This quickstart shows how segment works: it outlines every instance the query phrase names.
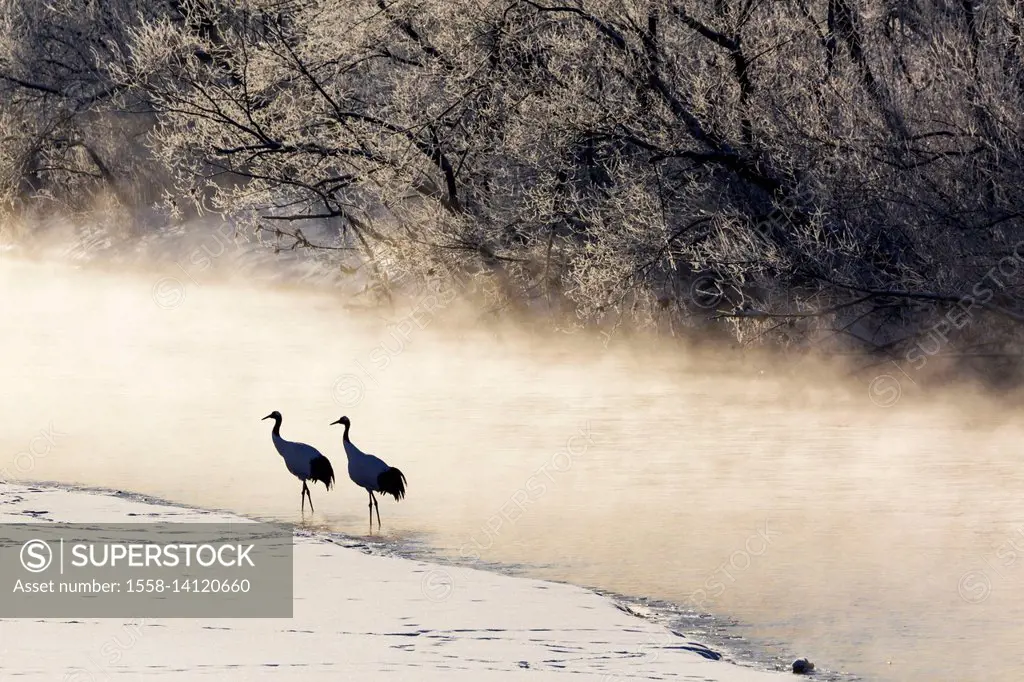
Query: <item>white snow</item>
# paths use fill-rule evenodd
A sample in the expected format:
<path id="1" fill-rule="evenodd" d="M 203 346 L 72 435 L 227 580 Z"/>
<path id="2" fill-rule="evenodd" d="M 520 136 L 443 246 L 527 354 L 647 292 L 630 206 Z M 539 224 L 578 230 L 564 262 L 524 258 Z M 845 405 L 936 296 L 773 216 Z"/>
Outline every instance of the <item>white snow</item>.
<path id="1" fill-rule="evenodd" d="M 583 588 L 372 554 L 358 540 L 338 538 L 299 528 L 295 535 L 293 619 L 142 619 L 45 619 L 0 620 L 0 679 L 88 682 L 150 678 L 256 680 L 407 680 L 411 682 L 521 680 L 704 680 L 710 682 L 766 682 L 782 675 L 706 659 L 694 651 L 703 647 L 652 622 L 627 614 L 611 601 Z M 100 522 L 209 522 L 245 520 L 230 514 L 144 503 L 121 496 L 53 488 L 0 484 L 0 523 Z"/>

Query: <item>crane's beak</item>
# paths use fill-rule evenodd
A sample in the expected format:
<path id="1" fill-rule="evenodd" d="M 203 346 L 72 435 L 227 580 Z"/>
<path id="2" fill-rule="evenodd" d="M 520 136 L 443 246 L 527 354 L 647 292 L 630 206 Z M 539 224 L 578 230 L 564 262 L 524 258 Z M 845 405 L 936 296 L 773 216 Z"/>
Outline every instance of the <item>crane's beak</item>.
<path id="1" fill-rule="evenodd" d="M 330 423 L 329 425 L 341 424 L 341 419 L 339 419 L 335 421 Z"/>
<path id="2" fill-rule="evenodd" d="M 269 419 L 273 417 L 273 414 L 268 414 L 268 415 L 261 419 L 262 420 L 264 420 Z"/>

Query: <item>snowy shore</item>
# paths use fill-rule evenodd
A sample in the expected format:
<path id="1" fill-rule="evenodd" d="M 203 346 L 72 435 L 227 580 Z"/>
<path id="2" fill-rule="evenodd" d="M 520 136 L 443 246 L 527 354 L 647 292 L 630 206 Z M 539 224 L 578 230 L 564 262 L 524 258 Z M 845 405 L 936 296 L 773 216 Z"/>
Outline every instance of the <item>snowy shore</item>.
<path id="1" fill-rule="evenodd" d="M 169 619 L 98 619 L 0 620 L 0 678 L 81 682 L 148 677 L 247 679 L 393 679 L 426 680 L 573 679 L 598 680 L 699 679 L 718 682 L 759 682 L 780 676 L 728 663 L 701 645 L 621 610 L 611 601 L 582 588 L 376 555 L 355 539 L 342 539 L 298 529 L 295 538 L 294 618 L 229 620 Z M 122 496 L 0 483 L 0 523 L 105 522 L 216 522 L 242 519 L 221 513 L 146 503 Z"/>

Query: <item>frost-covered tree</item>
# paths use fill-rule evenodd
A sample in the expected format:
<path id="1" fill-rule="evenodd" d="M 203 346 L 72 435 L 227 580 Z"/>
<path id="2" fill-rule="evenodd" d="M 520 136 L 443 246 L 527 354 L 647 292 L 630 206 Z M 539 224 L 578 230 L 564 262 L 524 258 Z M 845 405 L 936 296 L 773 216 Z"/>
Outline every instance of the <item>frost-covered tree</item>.
<path id="1" fill-rule="evenodd" d="M 139 176 L 145 176 L 144 147 L 140 141 L 153 123 L 132 110 L 139 103 L 124 99 L 125 89 L 111 78 L 111 65 L 121 58 L 133 25 L 168 11 L 168 6 L 155 3 L 121 0 L 99 3 L 85 0 L 0 0 L 0 140 L 0 206 L 65 213 L 97 208 L 97 201 L 133 205 L 144 199 Z"/>
<path id="2" fill-rule="evenodd" d="M 713 317 L 741 340 L 841 342 L 890 353 L 956 307 L 994 267 L 1014 263 L 1024 231 L 1022 148 L 1024 89 L 1022 10 L 1013 0 L 975 2 L 863 0 L 505 0 L 501 2 L 424 0 L 178 0 L 153 6 L 113 31 L 118 37 L 97 78 L 155 117 L 147 139 L 155 156 L 175 177 L 174 200 L 243 218 L 281 247 L 332 249 L 345 269 L 370 264 L 383 286 L 399 272 L 418 277 L 469 272 L 495 302 L 564 305 L 585 323 L 685 326 Z M 1021 278 L 1002 277 L 989 296 L 974 296 L 971 323 L 957 331 L 965 344 L 1017 328 Z"/>

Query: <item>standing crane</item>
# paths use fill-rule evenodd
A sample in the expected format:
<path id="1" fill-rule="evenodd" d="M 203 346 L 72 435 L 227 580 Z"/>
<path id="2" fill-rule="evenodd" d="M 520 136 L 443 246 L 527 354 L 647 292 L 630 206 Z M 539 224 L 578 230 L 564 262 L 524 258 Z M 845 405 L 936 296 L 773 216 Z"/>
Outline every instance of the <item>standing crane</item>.
<path id="1" fill-rule="evenodd" d="M 351 480 L 357 485 L 367 490 L 369 495 L 370 521 L 371 533 L 373 514 L 376 508 L 379 529 L 381 525 L 378 504 L 374 492 L 392 495 L 397 502 L 403 499 L 406 491 L 406 480 L 404 475 L 399 469 L 390 466 L 376 456 L 364 453 L 351 442 L 349 435 L 351 423 L 347 416 L 343 416 L 338 420 L 330 424 L 344 424 L 343 444 L 348 460 L 348 473 Z"/>
<path id="2" fill-rule="evenodd" d="M 281 437 L 280 430 L 282 419 L 281 412 L 274 411 L 262 419 L 274 419 L 275 423 L 272 433 L 272 439 L 275 447 L 284 460 L 287 468 L 292 474 L 302 482 L 302 510 L 304 514 L 304 504 L 308 496 L 312 514 L 314 509 L 307 481 L 321 481 L 329 491 L 335 479 L 333 468 L 328 459 L 313 447 L 304 443 L 287 441 Z"/>

